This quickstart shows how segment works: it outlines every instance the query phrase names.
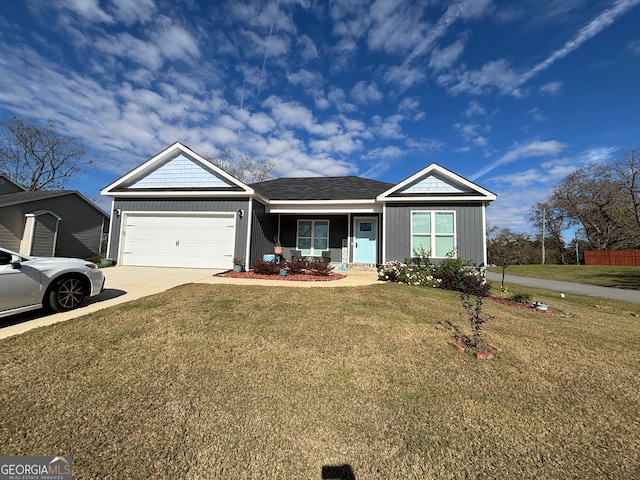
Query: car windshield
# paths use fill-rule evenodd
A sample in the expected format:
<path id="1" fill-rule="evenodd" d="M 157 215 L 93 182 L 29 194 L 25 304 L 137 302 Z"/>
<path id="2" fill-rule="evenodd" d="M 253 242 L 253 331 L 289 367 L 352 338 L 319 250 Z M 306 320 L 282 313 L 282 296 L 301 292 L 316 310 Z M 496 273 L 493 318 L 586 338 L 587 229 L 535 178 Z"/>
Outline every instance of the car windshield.
<path id="1" fill-rule="evenodd" d="M 4 250 L 0 250 L 0 265 L 8 265 L 11 261 L 12 254 L 13 255 L 18 255 L 20 258 L 22 262 L 30 260 L 14 252 Z"/>
<path id="2" fill-rule="evenodd" d="M 10 253 L 3 251 L 0 250 L 0 265 L 7 265 L 10 263 L 11 255 Z"/>

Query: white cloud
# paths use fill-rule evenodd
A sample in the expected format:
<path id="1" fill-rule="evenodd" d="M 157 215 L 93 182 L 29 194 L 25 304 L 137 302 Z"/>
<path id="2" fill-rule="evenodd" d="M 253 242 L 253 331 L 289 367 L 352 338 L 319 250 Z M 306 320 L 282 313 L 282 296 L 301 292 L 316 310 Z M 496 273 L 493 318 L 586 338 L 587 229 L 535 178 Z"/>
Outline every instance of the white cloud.
<path id="1" fill-rule="evenodd" d="M 320 56 L 317 48 L 313 40 L 306 34 L 302 34 L 297 37 L 296 40 L 299 45 L 298 52 L 303 59 L 307 61 L 316 59 Z"/>
<path id="2" fill-rule="evenodd" d="M 438 76 L 437 79 L 438 83 L 447 87 L 452 94 L 469 93 L 477 95 L 488 94 L 494 88 L 504 94 L 508 94 L 519 98 L 523 93 L 519 88 L 522 83 L 521 76 L 512 69 L 506 60 L 502 59 L 501 60 L 491 61 L 483 65 L 480 70 L 461 70 Z"/>
<path id="3" fill-rule="evenodd" d="M 382 138 L 391 139 L 401 139 L 406 137 L 402 132 L 402 128 L 399 122 L 403 121 L 405 116 L 398 114 L 387 117 L 387 118 L 383 120 L 377 115 L 373 117 L 372 122 L 376 131 L 376 135 Z"/>
<path id="4" fill-rule="evenodd" d="M 555 51 L 547 58 L 522 75 L 521 83 L 525 82 L 547 69 L 554 63 L 580 47 L 584 43 L 592 38 L 610 25 L 620 16 L 624 14 L 630 9 L 639 4 L 640 0 L 617 0 L 612 7 L 603 12 L 581 29 L 568 41 L 559 49 Z"/>
<path id="5" fill-rule="evenodd" d="M 532 109 L 527 112 L 527 115 L 532 117 L 535 121 L 541 122 L 546 121 L 546 120 L 545 116 L 541 114 L 539 110 L 537 107 Z"/>
<path id="6" fill-rule="evenodd" d="M 156 12 L 156 7 L 153 0 L 111 0 L 114 15 L 118 21 L 125 23 L 126 25 L 130 25 L 136 22 L 146 22 L 152 19 Z"/>
<path id="7" fill-rule="evenodd" d="M 598 147 L 596 148 L 588 149 L 581 154 L 581 158 L 584 163 L 605 163 L 611 160 L 618 149 L 615 147 Z"/>
<path id="8" fill-rule="evenodd" d="M 628 43 L 627 47 L 630 52 L 636 55 L 640 55 L 640 40 L 636 40 Z"/>
<path id="9" fill-rule="evenodd" d="M 412 68 L 405 64 L 398 66 L 392 66 L 388 68 L 384 75 L 384 80 L 389 83 L 398 85 L 402 90 L 406 90 L 414 86 L 423 82 L 427 78 L 423 71 L 417 68 Z"/>
<path id="10" fill-rule="evenodd" d="M 409 2 L 396 0 L 377 0 L 371 6 L 370 13 L 372 24 L 367 37 L 369 48 L 374 51 L 379 50 L 392 54 L 404 53 L 410 51 L 413 46 L 420 43 L 428 27 L 426 23 L 421 22 L 422 14 L 422 8 L 420 4 L 414 5 Z"/>
<path id="11" fill-rule="evenodd" d="M 355 102 L 364 105 L 366 104 L 378 102 L 383 99 L 383 94 L 378 88 L 375 82 L 368 83 L 364 81 L 359 81 L 352 89 L 350 93 L 351 98 L 353 98 Z"/>
<path id="12" fill-rule="evenodd" d="M 273 119 L 266 114 L 259 111 L 258 113 L 251 115 L 246 124 L 253 130 L 258 133 L 263 134 L 267 134 L 275 128 L 275 123 Z"/>
<path id="13" fill-rule="evenodd" d="M 99 4 L 98 0 L 62 0 L 59 5 L 59 7 L 63 7 L 87 20 L 95 22 L 113 23 L 113 18 L 102 10 Z"/>
<path id="14" fill-rule="evenodd" d="M 317 89 L 323 86 L 323 80 L 322 76 L 319 72 L 315 71 L 311 71 L 304 69 L 302 69 L 294 73 L 287 74 L 287 80 L 294 85 L 301 85 L 305 88 L 310 89 Z"/>
<path id="15" fill-rule="evenodd" d="M 487 114 L 485 107 L 475 100 L 470 102 L 464 114 L 465 117 L 470 118 L 476 116 L 486 116 Z"/>
<path id="16" fill-rule="evenodd" d="M 534 141 L 530 143 L 522 145 L 518 144 L 495 161 L 469 177 L 472 180 L 479 178 L 498 167 L 525 158 L 551 156 L 556 155 L 563 151 L 566 145 L 554 140 L 549 141 Z"/>
<path id="17" fill-rule="evenodd" d="M 437 46 L 432 50 L 429 65 L 433 70 L 438 71 L 450 68 L 458 59 L 462 53 L 465 45 L 463 40 L 459 40 L 440 50 Z"/>
<path id="18" fill-rule="evenodd" d="M 549 82 L 542 86 L 539 91 L 542 94 L 550 95 L 554 95 L 559 93 L 562 87 L 562 82 L 558 81 L 552 81 L 554 82 Z"/>
<path id="19" fill-rule="evenodd" d="M 455 72 L 440 75 L 437 79 L 440 84 L 446 87 L 452 94 L 467 93 L 478 95 L 489 94 L 494 88 L 503 94 L 519 97 L 525 96 L 522 86 L 540 73 L 550 67 L 557 61 L 563 58 L 609 26 L 619 17 L 640 3 L 640 0 L 617 0 L 612 7 L 604 11 L 582 28 L 560 48 L 555 51 L 545 59 L 523 73 L 516 72 L 505 59 L 501 59 L 487 62 L 478 70 L 468 70 L 460 69 Z M 552 89 L 558 86 L 552 83 L 547 86 Z M 545 93 L 555 93 L 553 90 Z"/>
<path id="20" fill-rule="evenodd" d="M 157 22 L 157 27 L 152 35 L 164 57 L 174 60 L 188 58 L 197 58 L 200 54 L 197 41 L 188 30 L 179 25 L 175 24 L 173 20 L 167 17 L 160 17 Z"/>

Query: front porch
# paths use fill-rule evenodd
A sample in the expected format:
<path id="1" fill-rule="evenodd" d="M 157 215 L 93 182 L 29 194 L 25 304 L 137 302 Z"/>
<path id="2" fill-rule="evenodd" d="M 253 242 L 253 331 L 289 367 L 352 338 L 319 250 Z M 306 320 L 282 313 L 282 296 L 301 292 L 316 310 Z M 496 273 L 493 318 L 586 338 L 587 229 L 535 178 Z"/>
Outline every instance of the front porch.
<path id="1" fill-rule="evenodd" d="M 348 265 L 349 270 L 360 268 L 367 271 L 375 268 L 376 264 L 380 263 L 381 253 L 381 220 L 379 214 L 305 214 L 281 214 L 273 215 L 276 225 L 275 231 L 283 250 L 281 255 L 288 260 L 293 256 L 300 255 L 307 258 L 328 258 L 330 263 L 341 265 Z"/>

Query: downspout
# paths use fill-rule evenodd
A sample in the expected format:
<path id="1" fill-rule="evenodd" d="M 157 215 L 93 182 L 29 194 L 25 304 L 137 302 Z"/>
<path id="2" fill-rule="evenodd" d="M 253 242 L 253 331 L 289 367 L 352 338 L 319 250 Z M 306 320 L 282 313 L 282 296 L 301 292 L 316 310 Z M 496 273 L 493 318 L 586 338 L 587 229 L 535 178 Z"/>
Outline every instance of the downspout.
<path id="1" fill-rule="evenodd" d="M 347 264 L 353 263 L 352 246 L 353 242 L 352 233 L 352 225 L 353 217 L 351 212 L 349 212 L 348 215 L 348 219 L 347 252 Z"/>
<path id="2" fill-rule="evenodd" d="M 486 226 L 486 203 L 482 203 L 482 226 L 483 232 L 482 230 L 483 248 L 483 264 L 486 269 L 487 265 L 487 249 Z"/>
<path id="3" fill-rule="evenodd" d="M 247 270 L 251 264 L 250 251 L 251 253 L 251 240 L 253 221 L 253 200 L 250 196 L 248 203 L 247 223 L 248 221 L 247 231 L 245 255 Z"/>
<path id="4" fill-rule="evenodd" d="M 386 226 L 386 221 L 387 215 L 386 208 L 387 206 L 386 201 L 383 205 L 382 220 L 381 218 L 382 228 L 382 264 L 386 264 L 386 235 L 387 231 Z"/>
<path id="5" fill-rule="evenodd" d="M 105 217 L 103 214 L 101 221 L 101 227 L 100 231 L 98 247 L 97 251 L 99 256 L 102 254 L 101 248 L 103 239 L 104 231 Z M 105 257 L 107 256 L 106 254 Z"/>
<path id="6" fill-rule="evenodd" d="M 114 210 L 115 198 L 112 198 L 111 211 L 109 222 L 109 231 L 107 243 L 107 250 L 104 257 L 110 258 L 114 258 L 111 254 L 111 249 L 113 229 L 114 215 Z M 120 261 L 116 254 L 116 261 Z"/>
<path id="7" fill-rule="evenodd" d="M 59 224 L 61 219 L 59 216 L 56 221 L 56 225 L 54 235 L 52 249 L 52 257 L 55 257 L 55 253 L 57 244 L 57 240 L 59 228 Z"/>
<path id="8" fill-rule="evenodd" d="M 281 238 L 281 214 L 278 214 L 278 218 L 277 235 L 279 240 L 282 241 Z"/>

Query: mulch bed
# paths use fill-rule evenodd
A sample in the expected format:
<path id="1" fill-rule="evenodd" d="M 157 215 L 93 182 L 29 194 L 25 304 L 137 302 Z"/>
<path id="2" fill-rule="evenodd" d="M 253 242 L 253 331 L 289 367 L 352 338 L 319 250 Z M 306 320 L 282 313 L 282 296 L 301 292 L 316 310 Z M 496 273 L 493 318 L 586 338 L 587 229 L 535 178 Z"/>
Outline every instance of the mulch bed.
<path id="1" fill-rule="evenodd" d="M 548 307 L 547 310 L 540 310 L 535 308 L 532 304 L 528 303 L 523 303 L 515 302 L 511 300 L 504 299 L 497 296 L 488 296 L 487 299 L 491 301 L 512 307 L 544 314 L 555 316 L 567 316 L 563 313 Z"/>
<path id="2" fill-rule="evenodd" d="M 345 274 L 334 273 L 324 276 L 314 275 L 305 273 L 301 274 L 293 274 L 289 273 L 285 276 L 277 275 L 258 274 L 251 271 L 241 272 L 237 272 L 230 270 L 218 275 L 221 276 L 235 278 L 258 279 L 284 281 L 331 281 L 341 279 L 345 277 Z"/>

